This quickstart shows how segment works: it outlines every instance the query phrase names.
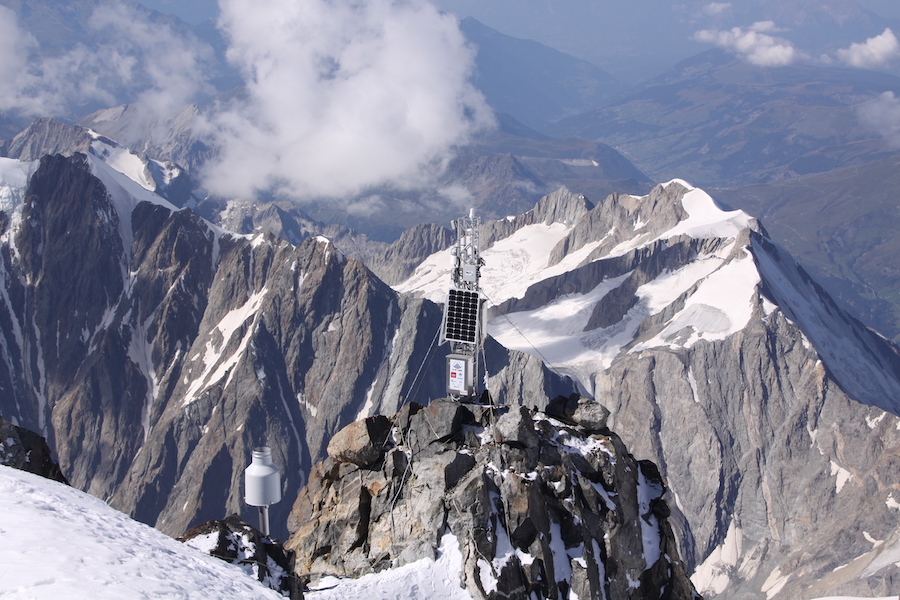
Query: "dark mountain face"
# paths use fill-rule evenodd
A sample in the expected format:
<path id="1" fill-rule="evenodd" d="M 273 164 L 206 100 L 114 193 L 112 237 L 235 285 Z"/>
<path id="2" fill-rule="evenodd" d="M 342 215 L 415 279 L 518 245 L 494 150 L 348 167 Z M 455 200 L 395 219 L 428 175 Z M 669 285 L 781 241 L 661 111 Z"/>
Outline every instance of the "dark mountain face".
<path id="1" fill-rule="evenodd" d="M 444 361 L 430 360 L 441 311 L 433 303 L 400 297 L 356 260 L 348 259 L 323 238 L 310 238 L 298 246 L 270 236 L 241 237 L 212 227 L 189 210 L 135 199 L 130 193 L 148 197 L 138 186 L 117 178 L 92 156 L 44 157 L 32 180 L 23 204 L 12 215 L 2 246 L 3 283 L 0 310 L 3 349 L 0 412 L 16 423 L 44 432 L 55 446 L 63 470 L 73 485 L 109 501 L 112 505 L 171 534 L 180 534 L 194 523 L 241 511 L 242 473 L 254 446 L 269 445 L 284 474 L 284 497 L 294 497 L 311 463 L 323 456 L 326 443 L 337 429 L 372 410 L 395 410 L 400 400 L 443 395 Z M 491 360 L 524 369 L 494 374 L 494 393 L 501 398 L 507 389 L 572 389 L 540 368 L 535 360 L 494 347 Z M 290 504 L 273 508 L 273 523 L 284 523 Z M 524 375 L 526 363 L 537 365 Z"/>
<path id="2" fill-rule="evenodd" d="M 624 151 L 636 165 L 660 182 L 679 176 L 699 185 L 722 186 L 770 181 L 862 163 L 887 156 L 892 151 L 878 133 L 860 124 L 856 107 L 898 87 L 900 80 L 887 74 L 845 69 L 799 66 L 775 68 L 758 68 L 716 49 L 691 58 L 664 75 L 650 81 L 618 103 L 561 121 L 550 129 L 551 133 L 599 140 Z"/>

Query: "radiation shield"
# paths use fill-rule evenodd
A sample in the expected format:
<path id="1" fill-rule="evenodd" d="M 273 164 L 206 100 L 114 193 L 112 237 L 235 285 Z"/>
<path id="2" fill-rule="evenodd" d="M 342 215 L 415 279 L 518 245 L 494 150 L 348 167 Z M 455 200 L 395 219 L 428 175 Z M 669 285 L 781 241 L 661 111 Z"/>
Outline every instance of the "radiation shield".
<path id="1" fill-rule="evenodd" d="M 245 470 L 245 502 L 251 506 L 267 506 L 279 502 L 281 498 L 281 485 L 280 470 L 272 463 L 271 450 L 267 447 L 258 447 L 253 450 L 251 463 Z"/>

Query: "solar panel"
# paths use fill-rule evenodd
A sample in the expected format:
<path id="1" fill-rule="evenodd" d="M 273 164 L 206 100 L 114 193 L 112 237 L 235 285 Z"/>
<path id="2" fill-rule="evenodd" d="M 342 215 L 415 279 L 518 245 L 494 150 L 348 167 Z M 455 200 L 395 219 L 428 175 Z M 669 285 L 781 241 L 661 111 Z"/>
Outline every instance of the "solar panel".
<path id="1" fill-rule="evenodd" d="M 445 310 L 445 323 L 444 338 L 449 341 L 476 343 L 477 337 L 480 303 L 480 293 L 476 291 L 471 291 L 455 289 L 450 289 L 448 300 Z"/>

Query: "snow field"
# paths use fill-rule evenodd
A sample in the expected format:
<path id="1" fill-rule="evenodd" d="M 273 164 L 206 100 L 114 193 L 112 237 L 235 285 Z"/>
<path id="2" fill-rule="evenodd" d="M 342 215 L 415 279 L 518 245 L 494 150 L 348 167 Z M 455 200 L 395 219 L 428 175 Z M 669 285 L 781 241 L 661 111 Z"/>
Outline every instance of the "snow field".
<path id="1" fill-rule="evenodd" d="M 282 596 L 246 576 L 242 570 L 185 545 L 146 525 L 136 522 L 97 499 L 75 489 L 10 467 L 0 466 L 0 576 L 0 597 L 18 600 L 83 600 L 182 599 L 198 600 L 275 599 Z"/>

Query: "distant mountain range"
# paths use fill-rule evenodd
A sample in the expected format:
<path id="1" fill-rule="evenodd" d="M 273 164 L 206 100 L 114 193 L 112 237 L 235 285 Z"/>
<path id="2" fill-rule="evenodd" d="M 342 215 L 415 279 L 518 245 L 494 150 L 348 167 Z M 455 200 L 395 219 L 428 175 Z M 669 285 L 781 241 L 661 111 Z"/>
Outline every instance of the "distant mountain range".
<path id="1" fill-rule="evenodd" d="M 832 0 L 812 2 L 805 0 L 747 0 L 740 2 L 712 2 L 700 0 L 663 4 L 650 0 L 639 0 L 627 3 L 598 3 L 591 0 L 574 0 L 564 3 L 548 3 L 542 0 L 496 0 L 489 2 L 474 0 L 437 0 L 442 8 L 461 17 L 472 16 L 489 26 L 516 37 L 534 40 L 597 65 L 619 79 L 635 85 L 671 69 L 673 65 L 711 47 L 693 38 L 696 32 L 702 30 L 729 32 L 736 27 L 747 31 L 754 23 L 770 21 L 774 30 L 771 34 L 792 44 L 798 52 L 813 60 L 879 35 L 889 26 L 900 32 L 900 14 L 895 6 L 883 14 L 876 14 L 889 3 L 859 2 L 852 0 Z M 897 74 L 897 62 L 881 66 Z"/>
<path id="2" fill-rule="evenodd" d="M 876 100 L 883 93 L 900 89 L 900 78 L 876 72 L 824 67 L 798 66 L 771 68 L 756 67 L 720 49 L 704 52 L 680 63 L 672 70 L 629 91 L 623 99 L 581 115 L 569 117 L 548 128 L 548 133 L 598 140 L 615 147 L 656 180 L 663 181 L 680 176 L 701 185 L 721 187 L 774 181 L 880 159 L 895 153 L 880 132 L 862 123 L 857 112 L 862 104 Z"/>

